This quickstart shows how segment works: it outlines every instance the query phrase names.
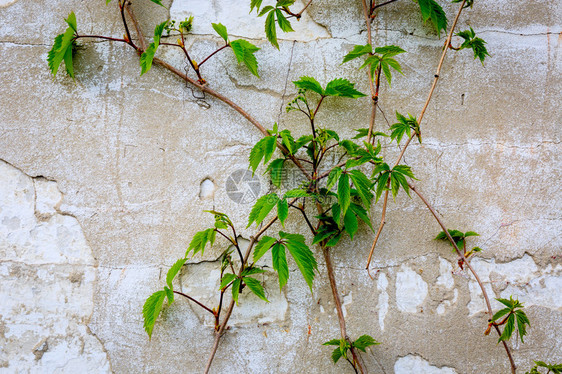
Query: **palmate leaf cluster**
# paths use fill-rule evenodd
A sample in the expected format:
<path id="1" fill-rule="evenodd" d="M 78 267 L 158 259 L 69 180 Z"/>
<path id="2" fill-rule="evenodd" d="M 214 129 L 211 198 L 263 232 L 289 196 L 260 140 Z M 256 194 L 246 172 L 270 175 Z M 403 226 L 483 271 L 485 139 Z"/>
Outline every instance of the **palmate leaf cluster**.
<path id="1" fill-rule="evenodd" d="M 491 322 L 498 323 L 503 318 L 504 329 L 498 341 L 498 343 L 502 341 L 506 341 L 510 339 L 515 329 L 516 324 L 519 332 L 519 336 L 522 342 L 524 342 L 524 337 L 527 333 L 526 330 L 526 326 L 531 326 L 528 318 L 523 310 L 524 305 L 517 300 L 515 300 L 511 297 L 508 299 L 497 298 L 499 299 L 495 299 L 507 307 L 496 312 L 493 316 Z"/>
<path id="2" fill-rule="evenodd" d="M 68 25 L 68 26 L 65 32 L 56 36 L 52 47 L 48 54 L 47 59 L 48 65 L 53 77 L 57 74 L 60 64 L 64 61 L 68 75 L 74 78 L 73 56 L 76 46 L 75 39 L 77 31 L 77 23 L 75 15 L 72 11 L 65 21 Z"/>
<path id="3" fill-rule="evenodd" d="M 441 6 L 434 0 L 417 0 L 420 8 L 421 13 L 424 23 L 430 21 L 436 32 L 440 34 L 441 30 L 446 31 L 447 29 L 448 21 L 445 13 Z"/>
<path id="4" fill-rule="evenodd" d="M 285 9 L 294 4 L 295 0 L 276 0 L 275 6 L 267 5 L 260 9 L 263 0 L 251 0 L 251 13 L 255 7 L 259 18 L 267 14 L 265 21 L 265 33 L 267 38 L 273 46 L 279 49 L 279 46 L 277 38 L 277 25 L 284 32 L 292 32 L 294 31 L 289 20 L 285 17 L 284 12 Z"/>
<path id="5" fill-rule="evenodd" d="M 482 39 L 476 36 L 475 32 L 471 26 L 470 30 L 461 31 L 455 34 L 456 35 L 463 38 L 464 40 L 459 49 L 472 49 L 474 54 L 474 59 L 478 58 L 483 65 L 486 56 L 490 56 L 485 46 L 486 42 Z"/>
<path id="6" fill-rule="evenodd" d="M 464 251 L 466 257 L 473 253 L 482 251 L 482 249 L 478 247 L 474 247 L 470 252 L 466 253 L 466 238 L 475 236 L 479 236 L 479 234 L 473 231 L 468 231 L 463 233 L 462 231 L 457 230 L 453 229 L 449 229 L 448 232 L 458 248 L 462 251 Z M 444 231 L 440 231 L 434 240 L 440 240 L 445 241 L 449 243 L 449 245 L 453 246 Z M 455 250 L 453 248 L 453 253 Z"/>
<path id="7" fill-rule="evenodd" d="M 550 373 L 555 374 L 562 374 L 562 364 L 548 364 L 542 361 L 534 361 L 535 365 L 530 371 L 526 372 L 526 374 L 546 374 Z M 543 371 L 539 371 L 539 368 L 543 368 L 548 370 L 547 372 Z"/>
<path id="8" fill-rule="evenodd" d="M 369 67 L 370 77 L 374 80 L 378 74 L 380 68 L 383 72 L 390 87 L 392 78 L 391 68 L 403 75 L 400 64 L 392 57 L 407 52 L 400 47 L 393 45 L 389 45 L 375 48 L 374 53 L 371 44 L 365 45 L 355 45 L 352 51 L 349 52 L 344 58 L 342 63 L 344 63 L 366 55 L 366 59 L 359 69 Z"/>
<path id="9" fill-rule="evenodd" d="M 331 357 L 334 363 L 336 363 L 342 358 L 347 359 L 348 352 L 351 347 L 353 347 L 365 353 L 367 347 L 380 344 L 372 337 L 368 335 L 363 335 L 357 339 L 350 344 L 347 340 L 341 339 L 333 339 L 327 342 L 323 343 L 323 345 L 334 346 L 339 346 L 333 350 Z"/>

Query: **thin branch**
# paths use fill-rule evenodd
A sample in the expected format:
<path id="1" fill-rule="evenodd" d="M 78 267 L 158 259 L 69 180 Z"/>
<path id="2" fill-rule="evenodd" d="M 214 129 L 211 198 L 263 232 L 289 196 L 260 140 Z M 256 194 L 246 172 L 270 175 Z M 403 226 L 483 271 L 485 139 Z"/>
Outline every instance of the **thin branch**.
<path id="1" fill-rule="evenodd" d="M 140 43 L 140 51 L 137 49 L 138 52 L 141 53 L 145 51 L 147 47 L 145 38 L 139 23 L 135 16 L 133 11 L 130 6 L 130 1 L 126 0 L 126 4 L 124 6 L 135 29 Z"/>
<path id="2" fill-rule="evenodd" d="M 125 0 L 122 2 L 119 0 L 119 4 L 120 12 L 122 20 L 126 33 L 127 38 L 131 44 L 132 45 L 134 45 L 132 41 L 132 40 L 128 26 L 125 15 L 125 9 L 129 4 L 129 0 Z"/>
<path id="3" fill-rule="evenodd" d="M 188 295 L 178 291 L 175 291 L 174 289 L 173 293 L 180 295 L 186 298 L 195 303 L 210 313 L 214 315 L 215 315 L 215 312 L 214 312 L 209 308 L 200 302 L 193 298 Z"/>
<path id="4" fill-rule="evenodd" d="M 229 45 L 231 44 L 227 44 L 219 48 L 213 52 L 208 56 L 201 62 L 199 63 L 199 67 L 203 65 L 205 62 L 217 53 L 224 49 L 231 46 Z"/>
<path id="5" fill-rule="evenodd" d="M 376 5 L 375 4 L 372 8 L 373 11 L 378 8 L 385 6 L 394 2 L 398 0 L 389 0 L 389 1 Z"/>
<path id="6" fill-rule="evenodd" d="M 458 247 L 449 232 L 433 207 L 414 185 L 408 183 L 409 188 L 414 191 L 430 211 L 454 248 L 458 256 L 464 261 L 476 280 L 481 290 L 486 303 L 488 313 L 491 319 L 493 316 L 493 310 L 486 290 L 478 275 L 470 263 Z M 505 341 L 502 341 L 511 365 L 511 373 L 516 374 L 516 366 L 511 354 L 510 350 Z M 494 326 L 500 337 L 501 333 L 498 326 Z"/>
<path id="7" fill-rule="evenodd" d="M 75 39 L 84 38 L 94 38 L 107 40 L 112 41 L 123 42 L 127 44 L 131 45 L 131 43 L 124 39 L 109 37 L 102 36 L 96 35 L 77 35 L 76 34 Z"/>

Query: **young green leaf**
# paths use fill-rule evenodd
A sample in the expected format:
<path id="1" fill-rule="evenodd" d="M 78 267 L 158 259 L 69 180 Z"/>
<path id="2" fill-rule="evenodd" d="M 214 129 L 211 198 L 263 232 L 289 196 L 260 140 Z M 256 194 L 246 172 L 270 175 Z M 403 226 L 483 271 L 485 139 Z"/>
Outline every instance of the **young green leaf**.
<path id="1" fill-rule="evenodd" d="M 247 227 L 251 226 L 254 221 L 257 225 L 259 225 L 276 205 L 279 200 L 279 198 L 276 193 L 272 193 L 261 197 L 257 200 L 250 213 L 249 217 L 249 221 Z"/>
<path id="2" fill-rule="evenodd" d="M 284 198 L 306 197 L 307 197 L 311 196 L 310 195 L 307 191 L 300 189 L 296 188 L 298 189 L 293 189 L 286 192 L 284 196 Z"/>
<path id="3" fill-rule="evenodd" d="M 285 160 L 286 159 L 280 158 L 272 161 L 268 166 L 267 170 L 268 172 L 269 170 L 272 183 L 277 187 L 280 187 L 283 179 L 283 168 Z"/>
<path id="4" fill-rule="evenodd" d="M 277 19 L 278 24 L 281 30 L 285 32 L 292 32 L 294 31 L 291 26 L 290 22 L 285 17 L 282 12 L 278 7 L 275 11 Z"/>
<path id="5" fill-rule="evenodd" d="M 342 169 L 339 167 L 335 167 L 337 168 L 332 169 L 329 174 L 327 178 L 327 183 L 326 188 L 328 191 L 332 189 L 336 184 L 342 173 Z"/>
<path id="6" fill-rule="evenodd" d="M 228 44 L 228 37 L 227 28 L 223 25 L 220 23 L 212 23 L 213 30 L 214 29 L 217 33 L 220 37 L 222 37 Z"/>
<path id="7" fill-rule="evenodd" d="M 275 17 L 275 11 L 272 9 L 266 18 L 265 25 L 265 30 L 266 36 L 270 43 L 278 49 L 279 49 L 279 45 L 278 45 L 276 32 Z"/>
<path id="8" fill-rule="evenodd" d="M 278 273 L 280 290 L 285 286 L 289 277 L 289 273 L 288 266 L 286 258 L 285 247 L 282 243 L 276 243 L 272 248 L 272 261 L 273 267 Z"/>
<path id="9" fill-rule="evenodd" d="M 72 52 L 74 45 L 75 35 L 77 28 L 76 17 L 72 11 L 65 20 L 68 26 L 64 33 L 57 36 L 51 49 L 48 53 L 47 62 L 53 77 L 55 77 L 61 63 L 65 61 L 66 69 L 70 76 L 74 78 L 74 73 L 72 61 Z"/>
<path id="10" fill-rule="evenodd" d="M 418 2 L 420 9 L 424 22 L 430 20 L 434 27 L 438 34 L 442 30 L 446 31 L 448 22 L 446 15 L 441 6 L 434 0 L 418 0 Z"/>
<path id="11" fill-rule="evenodd" d="M 344 173 L 340 176 L 338 183 L 337 191 L 338 199 L 339 204 L 341 208 L 341 212 L 342 216 L 345 216 L 347 210 L 350 204 L 351 198 L 351 191 L 349 183 L 349 178 L 348 174 Z"/>
<path id="12" fill-rule="evenodd" d="M 250 13 L 252 12 L 255 7 L 256 9 L 256 11 L 259 12 L 259 8 L 261 7 L 262 1 L 263 0 L 251 0 L 251 8 Z"/>
<path id="13" fill-rule="evenodd" d="M 236 278 L 233 283 L 232 286 L 232 295 L 233 299 L 236 303 L 238 306 L 238 300 L 240 289 L 241 284 L 241 280 L 240 278 Z"/>
<path id="14" fill-rule="evenodd" d="M 498 338 L 498 343 L 502 341 L 506 341 L 510 339 L 514 330 L 515 322 L 515 318 L 514 314 L 511 314 L 508 318 L 503 331 L 499 339 Z"/>
<path id="15" fill-rule="evenodd" d="M 317 268 L 317 263 L 311 250 L 305 243 L 305 239 L 302 235 L 285 233 L 281 231 L 279 234 L 281 238 L 285 240 L 285 245 L 291 255 L 295 261 L 309 287 L 312 292 L 312 285 L 315 274 L 314 272 Z"/>
<path id="16" fill-rule="evenodd" d="M 252 170 L 252 176 L 254 174 L 261 161 L 263 160 L 265 165 L 271 159 L 276 148 L 276 136 L 266 136 L 258 141 L 252 149 L 250 153 L 249 159 L 250 167 Z"/>
<path id="17" fill-rule="evenodd" d="M 364 352 L 366 352 L 366 348 L 373 345 L 377 345 L 381 343 L 378 342 L 372 337 L 368 335 L 363 335 L 360 337 L 352 343 L 352 346 Z"/>
<path id="18" fill-rule="evenodd" d="M 466 30 L 456 33 L 456 35 L 462 37 L 464 40 L 459 49 L 463 49 L 468 48 L 472 49 L 474 54 L 474 59 L 478 58 L 482 62 L 482 66 L 486 56 L 490 56 L 485 46 L 486 42 L 482 39 L 477 37 L 473 29 L 471 27 L 470 30 Z"/>
<path id="19" fill-rule="evenodd" d="M 375 53 L 381 55 L 383 56 L 381 57 L 392 57 L 402 53 L 405 53 L 406 51 L 400 47 L 395 45 L 386 45 L 388 46 L 379 47 L 375 48 Z"/>
<path id="20" fill-rule="evenodd" d="M 371 191 L 373 184 L 360 170 L 352 170 L 349 172 L 349 176 L 355 187 L 360 197 L 363 204 L 368 211 L 369 211 L 371 202 L 373 195 Z"/>
<path id="21" fill-rule="evenodd" d="M 258 70 L 258 65 L 257 60 L 254 53 L 260 49 L 248 41 L 240 39 L 230 42 L 230 45 L 234 53 L 239 64 L 242 63 L 247 67 L 249 71 L 257 77 L 259 77 Z"/>
<path id="22" fill-rule="evenodd" d="M 293 82 L 297 88 L 305 90 L 309 90 L 314 92 L 322 96 L 324 96 L 324 91 L 321 86 L 319 82 L 315 79 L 311 77 L 306 76 L 302 76 L 298 81 L 293 81 Z"/>
<path id="23" fill-rule="evenodd" d="M 149 337 L 151 339 L 153 328 L 156 320 L 159 315 L 166 297 L 166 291 L 161 290 L 152 294 L 146 301 L 143 306 L 143 314 L 144 322 L 143 326 Z"/>
<path id="24" fill-rule="evenodd" d="M 165 8 L 166 7 L 162 4 L 161 0 L 149 0 L 156 4 L 161 6 Z"/>
<path id="25" fill-rule="evenodd" d="M 358 229 L 358 221 L 356 216 L 352 210 L 348 209 L 344 217 L 344 225 L 345 231 L 349 234 L 351 239 L 353 240 L 353 238 Z"/>
<path id="26" fill-rule="evenodd" d="M 270 249 L 277 240 L 275 238 L 267 236 L 264 236 L 258 243 L 255 248 L 254 251 L 253 257 L 253 261 L 256 262 Z"/>
<path id="27" fill-rule="evenodd" d="M 168 21 L 165 21 L 155 27 L 154 34 L 154 40 L 149 46 L 142 54 L 140 60 L 141 72 L 141 76 L 150 70 L 152 65 L 153 59 L 160 42 L 161 36 Z"/>
<path id="28" fill-rule="evenodd" d="M 374 234 L 374 229 L 372 225 L 369 217 L 366 210 L 361 206 L 357 204 L 353 203 L 351 203 L 349 209 L 350 209 L 354 212 L 356 216 L 369 226 L 373 232 Z"/>
<path id="29" fill-rule="evenodd" d="M 369 44 L 365 45 L 355 45 L 352 51 L 347 54 L 344 58 L 342 64 L 362 56 L 366 54 L 372 53 L 372 46 Z"/>
<path id="30" fill-rule="evenodd" d="M 263 287 L 259 281 L 253 278 L 249 277 L 243 277 L 243 280 L 250 290 L 261 299 L 267 302 L 269 302 L 270 301 L 266 298 L 265 293 Z"/>
<path id="31" fill-rule="evenodd" d="M 166 282 L 168 286 L 173 291 L 173 287 L 172 282 L 187 260 L 186 258 L 185 258 L 177 260 L 175 264 L 168 270 L 166 278 Z"/>
<path id="32" fill-rule="evenodd" d="M 284 227 L 284 223 L 288 216 L 288 203 L 286 199 L 280 199 L 277 203 L 277 207 L 278 217 L 283 227 Z"/>
<path id="33" fill-rule="evenodd" d="M 173 290 L 169 288 L 166 286 L 164 286 L 164 290 L 166 294 L 167 300 L 168 298 L 168 305 L 170 305 L 173 303 L 174 299 L 174 294 Z"/>
<path id="34" fill-rule="evenodd" d="M 214 228 L 210 228 L 196 233 L 190 243 L 188 248 L 186 252 L 186 257 L 188 256 L 189 252 L 193 250 L 193 255 L 197 254 L 200 250 L 203 254 L 206 244 L 208 243 L 212 246 L 214 243 L 216 236 L 216 231 Z"/>
<path id="35" fill-rule="evenodd" d="M 225 273 L 222 278 L 221 281 L 220 287 L 221 291 L 223 289 L 236 279 L 237 279 L 237 276 L 235 274 L 229 273 Z"/>
<path id="36" fill-rule="evenodd" d="M 324 92 L 325 96 L 335 96 L 351 98 L 355 99 L 361 97 L 366 96 L 366 95 L 354 89 L 355 84 L 350 82 L 346 79 L 339 78 L 333 80 L 328 83 Z"/>

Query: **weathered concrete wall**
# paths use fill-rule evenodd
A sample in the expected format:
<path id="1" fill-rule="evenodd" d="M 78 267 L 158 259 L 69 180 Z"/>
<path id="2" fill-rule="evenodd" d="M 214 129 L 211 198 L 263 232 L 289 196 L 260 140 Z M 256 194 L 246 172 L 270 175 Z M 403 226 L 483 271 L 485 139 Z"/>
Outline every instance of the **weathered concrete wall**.
<path id="1" fill-rule="evenodd" d="M 77 82 L 61 77 L 51 81 L 45 60 L 53 38 L 64 28 L 62 18 L 74 11 L 83 32 L 119 36 L 123 34 L 114 2 L 0 0 L 0 343 L 0 372 L 200 372 L 213 338 L 212 320 L 181 300 L 165 311 L 150 343 L 142 327 L 141 307 L 147 295 L 162 286 L 166 269 L 182 255 L 193 234 L 213 223 L 201 210 L 214 209 L 225 212 L 242 227 L 252 205 L 235 203 L 227 196 L 225 184 L 232 171 L 247 168 L 249 149 L 261 137 L 254 127 L 222 103 L 211 98 L 197 101 L 185 84 L 158 67 L 140 78 L 137 55 L 123 46 L 106 42 L 87 43 L 77 56 Z M 515 360 L 524 371 L 537 359 L 562 362 L 562 200 L 560 196 L 562 100 L 562 2 L 544 0 L 479 0 L 461 18 L 460 27 L 472 26 L 487 42 L 491 57 L 483 68 L 467 51 L 449 54 L 434 98 L 424 119 L 424 145 L 412 145 L 405 158 L 420 180 L 418 184 L 450 227 L 481 233 L 472 243 L 485 249 L 473 263 L 493 297 L 517 296 L 526 305 L 531 324 L 525 344 L 512 340 Z M 363 355 L 372 373 L 507 373 L 508 363 L 496 337 L 482 335 L 487 320 L 481 295 L 472 277 L 460 271 L 448 246 L 431 240 L 440 229 L 420 201 L 402 196 L 390 205 L 385 228 L 374 257 L 375 281 L 362 269 L 373 237 L 364 228 L 353 243 L 346 240 L 332 253 L 351 335 L 370 334 L 383 343 Z M 168 11 L 176 19 L 195 14 L 194 35 L 188 39 L 195 56 L 204 56 L 221 44 L 210 28 L 210 22 L 224 22 L 232 35 L 253 39 L 262 49 L 257 53 L 262 79 L 255 78 L 236 64 L 230 50 L 204 66 L 209 84 L 245 108 L 268 128 L 275 122 L 299 135 L 307 131 L 306 122 L 283 109 L 296 92 L 290 81 L 309 74 L 323 83 L 337 77 L 347 77 L 368 93 L 366 78 L 355 63 L 340 66 L 341 57 L 365 38 L 360 2 L 315 0 L 293 34 L 281 34 L 280 52 L 263 40 L 262 21 L 248 14 L 248 1 L 173 0 Z M 286 289 L 279 294 L 274 273 L 264 274 L 270 305 L 244 294 L 212 367 L 214 372 L 337 373 L 351 370 L 342 364 L 333 365 L 322 342 L 338 336 L 339 328 L 322 261 L 312 296 L 295 266 Z M 422 25 L 415 3 L 400 1 L 382 9 L 374 24 L 375 45 L 398 44 L 409 52 L 401 58 L 405 75 L 395 77 L 392 89 L 383 88 L 381 106 L 390 122 L 394 111 L 418 113 L 425 101 L 443 41 Z M 180 278 L 182 289 L 211 304 L 218 284 L 217 247 L 187 265 Z M 368 123 L 369 99 L 355 101 L 342 99 L 327 102 L 317 121 L 347 136 Z M 168 16 L 167 10 L 139 0 L 135 7 L 146 31 Z M 306 234 L 297 217 L 289 218 L 286 230 Z M 163 54 L 180 68 L 184 64 L 176 50 Z M 379 115 L 376 128 L 386 131 L 388 123 Z M 373 207 L 373 221 L 380 216 L 380 206 Z M 384 154 L 394 160 L 395 149 L 385 149 Z M 261 194 L 271 188 L 263 177 Z M 457 4 L 444 6 L 451 17 Z M 240 230 L 242 237 L 249 238 L 253 230 Z"/>

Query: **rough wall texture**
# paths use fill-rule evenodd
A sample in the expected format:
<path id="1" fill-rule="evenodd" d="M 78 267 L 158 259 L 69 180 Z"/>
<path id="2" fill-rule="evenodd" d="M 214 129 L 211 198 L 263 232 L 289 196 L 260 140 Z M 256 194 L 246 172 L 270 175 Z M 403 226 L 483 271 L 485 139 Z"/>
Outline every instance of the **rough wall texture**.
<path id="1" fill-rule="evenodd" d="M 150 343 L 142 327 L 141 308 L 145 298 L 162 285 L 166 269 L 182 255 L 193 234 L 212 223 L 201 211 L 215 208 L 244 226 L 251 204 L 237 204 L 228 197 L 224 186 L 232 171 L 248 168 L 247 155 L 261 135 L 239 115 L 214 98 L 196 99 L 188 86 L 158 67 L 139 79 L 138 57 L 122 45 L 103 42 L 87 43 L 78 56 L 76 82 L 62 76 L 52 82 L 45 61 L 52 40 L 63 28 L 62 18 L 74 10 L 83 31 L 118 36 L 123 33 L 114 2 L 92 1 L 0 0 L 0 343 L 0 372 L 177 372 L 200 373 L 213 338 L 212 321 L 182 300 L 164 312 Z M 524 344 L 512 341 L 516 363 L 526 370 L 534 359 L 562 361 L 562 200 L 560 196 L 562 92 L 562 2 L 542 0 L 480 0 L 460 18 L 461 28 L 471 25 L 487 42 L 491 57 L 484 68 L 466 51 L 449 54 L 425 121 L 424 144 L 411 146 L 405 160 L 417 173 L 419 184 L 449 226 L 482 234 L 473 243 L 485 249 L 473 263 L 493 297 L 517 296 L 526 306 L 532 324 Z M 402 196 L 390 205 L 386 226 L 374 258 L 374 281 L 362 270 L 373 236 L 363 229 L 353 243 L 346 241 L 332 253 L 351 335 L 370 334 L 383 343 L 365 354 L 366 365 L 378 373 L 507 373 L 509 364 L 495 336 L 482 336 L 487 317 L 480 292 L 472 277 L 459 270 L 448 246 L 431 240 L 440 229 L 420 201 Z M 262 48 L 257 54 L 262 80 L 236 65 L 230 51 L 204 66 L 209 84 L 238 103 L 270 128 L 274 121 L 300 135 L 307 130 L 306 123 L 283 108 L 296 92 L 290 81 L 309 74 L 324 83 L 336 77 L 347 77 L 368 93 L 367 81 L 357 64 L 339 65 L 343 55 L 365 40 L 360 1 L 314 1 L 293 34 L 281 34 L 280 52 L 263 40 L 262 21 L 248 14 L 248 1 L 173 0 L 168 11 L 141 0 L 134 4 L 146 31 L 170 15 L 177 20 L 193 13 L 197 18 L 190 42 L 194 56 L 205 56 L 220 44 L 209 23 L 222 21 L 233 35 L 250 38 Z M 213 372 L 337 373 L 350 371 L 342 363 L 334 367 L 322 342 L 338 336 L 339 330 L 323 264 L 311 295 L 297 271 L 284 291 L 278 294 L 274 273 L 264 274 L 270 305 L 244 294 L 218 352 Z M 415 3 L 400 1 L 383 9 L 374 23 L 375 45 L 398 44 L 409 52 L 402 59 L 405 76 L 396 76 L 392 89 L 383 88 L 381 106 L 390 121 L 394 111 L 418 113 L 426 97 L 443 41 L 422 24 Z M 211 304 L 218 284 L 217 259 L 220 248 L 193 259 L 179 279 L 183 290 Z M 317 120 L 347 136 L 368 122 L 369 101 L 330 100 Z M 306 234 L 297 218 L 289 218 L 286 230 Z M 182 68 L 181 55 L 169 50 L 164 56 Z M 383 117 L 377 117 L 377 129 L 388 129 Z M 371 211 L 374 221 L 380 216 L 380 205 Z M 450 17 L 458 5 L 448 5 L 444 7 Z M 263 177 L 261 194 L 271 188 Z M 253 233 L 250 229 L 239 232 L 246 239 Z M 383 150 L 391 158 L 395 149 Z"/>

